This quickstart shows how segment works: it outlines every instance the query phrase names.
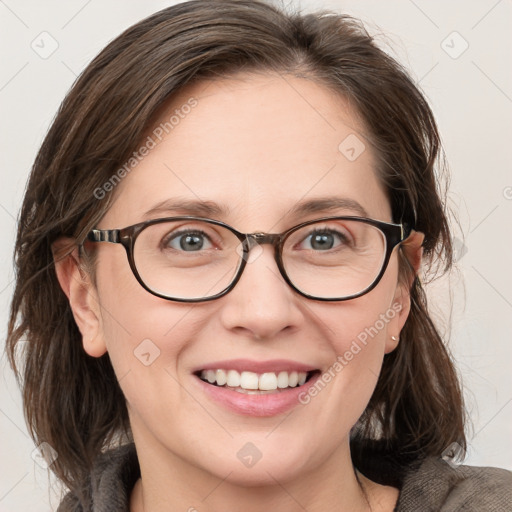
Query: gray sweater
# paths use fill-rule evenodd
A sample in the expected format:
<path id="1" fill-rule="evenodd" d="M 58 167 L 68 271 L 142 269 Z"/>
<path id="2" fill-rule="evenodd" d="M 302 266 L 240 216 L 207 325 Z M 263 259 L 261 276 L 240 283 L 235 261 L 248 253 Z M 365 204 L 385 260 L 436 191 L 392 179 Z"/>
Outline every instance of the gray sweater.
<path id="1" fill-rule="evenodd" d="M 406 471 L 401 482 L 399 498 L 394 512 L 512 512 L 512 473 L 503 469 L 465 466 L 452 466 L 440 458 L 428 458 L 422 462 L 420 466 Z M 101 457 L 91 475 L 89 485 L 78 494 L 68 493 L 60 505 L 57 512 L 129 512 L 130 493 L 136 481 L 141 476 L 134 445 L 130 444 L 106 453 Z"/>

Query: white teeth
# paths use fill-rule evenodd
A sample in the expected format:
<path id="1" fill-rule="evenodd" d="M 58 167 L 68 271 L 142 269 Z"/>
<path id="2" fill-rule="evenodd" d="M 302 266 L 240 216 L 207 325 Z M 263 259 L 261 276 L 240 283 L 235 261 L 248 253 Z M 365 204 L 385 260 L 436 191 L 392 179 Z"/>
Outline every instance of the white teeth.
<path id="1" fill-rule="evenodd" d="M 221 386 L 225 385 L 227 381 L 227 375 L 225 371 L 221 369 L 217 369 L 219 370 L 216 370 L 216 380 L 218 385 Z"/>
<path id="2" fill-rule="evenodd" d="M 240 385 L 240 375 L 237 371 L 233 370 L 229 370 L 227 373 L 227 386 L 232 387 L 239 387 Z"/>
<path id="3" fill-rule="evenodd" d="M 235 370 L 228 370 L 220 369 L 214 370 L 210 369 L 201 371 L 201 379 L 208 381 L 211 385 L 215 383 L 219 386 L 225 386 L 242 390 L 247 390 L 257 394 L 260 391 L 273 391 L 290 387 L 302 386 L 306 382 L 307 376 L 307 372 L 300 372 L 294 371 L 290 372 L 282 371 L 277 374 L 273 372 L 269 372 L 261 374 L 247 371 L 239 372 Z"/>
<path id="4" fill-rule="evenodd" d="M 275 374 L 276 373 L 263 373 L 259 378 L 259 389 L 262 390 L 273 390 L 277 389 L 278 379 Z"/>
<path id="5" fill-rule="evenodd" d="M 279 373 L 277 379 L 277 386 L 280 388 L 284 388 L 288 387 L 288 381 L 289 381 L 287 372 L 282 371 L 282 372 Z"/>
<path id="6" fill-rule="evenodd" d="M 240 383 L 240 387 L 244 389 L 253 390 L 257 390 L 259 387 L 259 383 L 258 374 L 251 372 L 245 371 L 241 373 Z"/>

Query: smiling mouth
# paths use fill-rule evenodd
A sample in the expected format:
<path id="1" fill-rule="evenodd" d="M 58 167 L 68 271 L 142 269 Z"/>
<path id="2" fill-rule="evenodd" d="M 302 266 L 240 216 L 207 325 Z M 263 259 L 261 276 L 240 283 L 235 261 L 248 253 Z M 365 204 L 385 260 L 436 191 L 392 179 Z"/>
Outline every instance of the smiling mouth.
<path id="1" fill-rule="evenodd" d="M 196 371 L 195 375 L 205 382 L 213 386 L 226 388 L 240 393 L 251 394 L 262 394 L 277 393 L 302 386 L 306 383 L 316 374 L 320 373 L 319 369 L 307 372 L 287 371 L 258 373 L 247 371 L 239 372 L 235 370 L 214 369 Z"/>

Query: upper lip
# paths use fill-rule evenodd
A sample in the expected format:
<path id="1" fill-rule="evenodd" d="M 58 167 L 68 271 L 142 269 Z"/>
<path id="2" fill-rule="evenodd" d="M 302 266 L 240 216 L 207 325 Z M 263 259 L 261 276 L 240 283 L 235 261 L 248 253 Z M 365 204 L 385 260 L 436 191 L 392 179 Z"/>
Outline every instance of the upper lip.
<path id="1" fill-rule="evenodd" d="M 310 372 L 318 369 L 318 368 L 298 362 L 290 360 L 281 359 L 262 361 L 258 361 L 246 359 L 231 359 L 204 364 L 192 371 L 196 373 L 202 370 L 214 370 L 218 369 L 231 370 L 235 370 L 240 373 L 243 371 L 248 371 L 260 374 L 264 373 L 285 371 Z"/>

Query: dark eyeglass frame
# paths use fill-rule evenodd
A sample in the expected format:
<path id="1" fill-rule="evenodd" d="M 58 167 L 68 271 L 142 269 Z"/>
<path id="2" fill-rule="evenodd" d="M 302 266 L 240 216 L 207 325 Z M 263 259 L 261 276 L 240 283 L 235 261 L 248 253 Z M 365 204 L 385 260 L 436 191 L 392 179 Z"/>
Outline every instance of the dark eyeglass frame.
<path id="1" fill-rule="evenodd" d="M 92 229 L 87 236 L 87 240 L 91 242 L 105 242 L 121 244 L 125 248 L 131 270 L 139 283 L 145 290 L 154 295 L 163 299 L 188 303 L 204 302 L 214 300 L 227 294 L 234 288 L 240 279 L 247 262 L 251 248 L 256 245 L 269 244 L 273 245 L 275 261 L 282 276 L 286 283 L 301 296 L 314 300 L 332 302 L 350 300 L 361 296 L 371 291 L 379 283 L 387 268 L 393 249 L 409 237 L 412 228 L 406 224 L 394 224 L 363 217 L 351 216 L 322 217 L 304 222 L 289 229 L 282 233 L 276 234 L 258 232 L 254 233 L 241 233 L 231 226 L 221 221 L 195 216 L 178 216 L 150 220 L 120 229 L 112 229 L 108 230 Z M 201 221 L 226 228 L 238 238 L 242 245 L 243 251 L 238 268 L 229 286 L 217 294 L 203 298 L 184 299 L 164 295 L 149 288 L 142 279 L 136 267 L 134 256 L 134 247 L 137 238 L 144 229 L 155 224 L 181 220 Z M 294 232 L 308 225 L 331 220 L 347 220 L 366 223 L 377 228 L 383 233 L 386 240 L 386 251 L 381 270 L 372 283 L 362 291 L 349 296 L 337 298 L 326 298 L 313 296 L 303 292 L 294 285 L 287 274 L 282 261 L 282 253 L 285 241 Z"/>

